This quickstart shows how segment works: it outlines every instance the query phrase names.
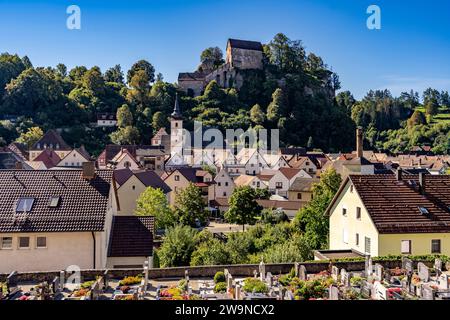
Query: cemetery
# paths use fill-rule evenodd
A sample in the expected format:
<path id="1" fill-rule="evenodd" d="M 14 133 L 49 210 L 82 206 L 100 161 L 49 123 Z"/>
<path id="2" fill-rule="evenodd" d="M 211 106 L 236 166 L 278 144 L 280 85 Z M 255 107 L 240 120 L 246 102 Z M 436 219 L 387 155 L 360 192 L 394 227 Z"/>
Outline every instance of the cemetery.
<path id="1" fill-rule="evenodd" d="M 91 279 L 72 272 L 62 271 L 50 281 L 37 282 L 20 280 L 19 274 L 14 271 L 6 277 L 5 281 L 0 282 L 0 300 L 261 300 L 265 299 L 274 300 L 450 300 L 450 289 L 448 263 L 444 264 L 438 257 L 432 263 L 417 262 L 405 257 L 398 261 L 395 267 L 377 260 L 373 261 L 370 256 L 366 256 L 363 264 L 348 263 L 343 265 L 335 262 L 310 264 L 304 263 L 293 263 L 289 273 L 275 273 L 274 268 L 262 261 L 257 265 L 249 265 L 245 275 L 232 266 L 216 267 L 214 276 L 191 276 L 195 269 L 188 267 L 184 268 L 184 274 L 179 277 L 151 278 L 147 261 L 141 271 L 131 270 L 122 272 L 119 278 L 116 272 L 104 270 Z M 357 270 L 353 266 L 364 266 Z"/>

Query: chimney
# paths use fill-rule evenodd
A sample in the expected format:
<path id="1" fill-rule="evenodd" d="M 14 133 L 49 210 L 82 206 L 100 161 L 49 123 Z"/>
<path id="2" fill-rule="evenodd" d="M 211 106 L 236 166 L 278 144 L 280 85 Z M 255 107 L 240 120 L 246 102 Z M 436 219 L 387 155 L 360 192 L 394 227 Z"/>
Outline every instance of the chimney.
<path id="1" fill-rule="evenodd" d="M 423 196 L 426 192 L 426 174 L 424 172 L 420 172 L 419 175 L 419 179 L 420 191 Z"/>
<path id="2" fill-rule="evenodd" d="M 23 163 L 18 161 L 15 163 L 15 169 L 18 170 L 22 170 L 23 168 Z"/>
<path id="3" fill-rule="evenodd" d="M 358 127 L 356 130 L 356 149 L 358 159 L 363 157 L 363 132 L 361 127 Z"/>
<path id="4" fill-rule="evenodd" d="M 82 178 L 88 180 L 94 179 L 95 177 L 95 162 L 91 161 L 87 162 L 83 162 L 82 165 Z"/>
<path id="5" fill-rule="evenodd" d="M 397 181 L 402 181 L 402 173 L 403 173 L 401 168 L 398 168 L 396 172 L 396 177 Z"/>

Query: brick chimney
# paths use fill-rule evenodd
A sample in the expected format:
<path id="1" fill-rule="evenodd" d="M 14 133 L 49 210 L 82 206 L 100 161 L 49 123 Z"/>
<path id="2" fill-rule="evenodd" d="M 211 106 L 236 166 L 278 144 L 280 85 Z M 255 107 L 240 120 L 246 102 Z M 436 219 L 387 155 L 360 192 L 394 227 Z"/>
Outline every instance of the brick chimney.
<path id="1" fill-rule="evenodd" d="M 419 179 L 420 191 L 423 196 L 426 192 L 426 174 L 424 172 L 420 172 L 419 175 Z"/>
<path id="2" fill-rule="evenodd" d="M 91 161 L 87 162 L 83 162 L 82 165 L 82 178 L 88 180 L 94 179 L 95 177 L 95 162 Z"/>
<path id="3" fill-rule="evenodd" d="M 358 127 L 356 130 L 356 149 L 358 159 L 363 157 L 363 132 L 361 127 Z"/>
<path id="4" fill-rule="evenodd" d="M 400 168 L 398 168 L 396 172 L 396 177 L 397 181 L 402 181 L 402 175 L 403 171 L 402 173 L 403 170 Z"/>

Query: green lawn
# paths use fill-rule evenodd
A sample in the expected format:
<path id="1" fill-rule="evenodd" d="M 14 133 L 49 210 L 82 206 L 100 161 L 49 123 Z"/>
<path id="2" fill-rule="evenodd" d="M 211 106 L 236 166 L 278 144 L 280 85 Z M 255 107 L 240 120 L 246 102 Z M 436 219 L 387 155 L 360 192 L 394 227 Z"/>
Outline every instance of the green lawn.
<path id="1" fill-rule="evenodd" d="M 450 123 L 450 112 L 443 108 L 440 108 L 440 113 L 433 117 L 432 123 Z M 425 113 L 425 109 L 422 105 L 421 107 L 417 107 L 416 110 L 420 111 L 424 113 Z"/>

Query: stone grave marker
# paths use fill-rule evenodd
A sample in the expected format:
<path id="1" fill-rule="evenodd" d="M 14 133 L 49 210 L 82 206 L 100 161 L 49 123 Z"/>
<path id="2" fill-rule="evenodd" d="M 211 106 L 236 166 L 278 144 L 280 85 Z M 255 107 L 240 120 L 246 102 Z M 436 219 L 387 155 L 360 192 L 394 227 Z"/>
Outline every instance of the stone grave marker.
<path id="1" fill-rule="evenodd" d="M 235 300 L 241 300 L 241 286 L 238 284 L 236 284 L 235 289 Z"/>
<path id="2" fill-rule="evenodd" d="M 254 270 L 253 272 L 255 280 L 257 277 L 258 279 L 258 274 L 257 270 Z"/>
<path id="3" fill-rule="evenodd" d="M 290 290 L 287 290 L 285 291 L 284 300 L 294 300 L 295 298 L 293 294 Z"/>
<path id="4" fill-rule="evenodd" d="M 331 271 L 331 275 L 334 281 L 338 281 L 339 269 L 338 267 L 334 266 L 332 266 Z"/>
<path id="5" fill-rule="evenodd" d="M 367 299 L 371 297 L 371 287 L 369 283 L 366 280 L 362 280 L 361 285 L 361 293 L 362 297 Z"/>
<path id="6" fill-rule="evenodd" d="M 449 276 L 447 274 L 443 273 L 438 277 L 438 279 L 437 280 L 439 288 L 444 290 L 448 290 L 450 289 L 449 284 Z"/>
<path id="7" fill-rule="evenodd" d="M 60 282 L 59 284 L 60 278 L 57 276 L 53 279 L 51 289 L 52 287 L 52 293 L 55 295 L 59 293 L 60 291 Z"/>
<path id="8" fill-rule="evenodd" d="M 269 272 L 268 272 L 265 279 L 266 281 L 267 286 L 268 284 L 268 286 L 270 290 L 273 286 L 273 275 Z"/>
<path id="9" fill-rule="evenodd" d="M 60 291 L 64 291 L 65 285 L 65 271 L 61 270 L 60 273 L 60 282 L 59 280 L 60 287 Z"/>
<path id="10" fill-rule="evenodd" d="M 6 280 L 7 290 L 9 295 L 12 295 L 19 291 L 18 284 L 17 276 L 17 272 L 16 271 L 12 271 L 8 276 Z"/>
<path id="11" fill-rule="evenodd" d="M 436 258 L 434 264 L 434 268 L 436 272 L 436 277 L 439 277 L 441 275 L 442 271 L 442 260 L 438 258 Z"/>
<path id="12" fill-rule="evenodd" d="M 373 271 L 372 263 L 372 259 L 370 255 L 366 255 L 365 258 L 365 274 L 366 278 L 367 278 L 372 275 Z"/>
<path id="13" fill-rule="evenodd" d="M 227 284 L 227 292 L 229 292 L 232 287 L 233 278 L 230 273 L 228 273 Z"/>
<path id="14" fill-rule="evenodd" d="M 300 263 L 296 262 L 294 264 L 295 277 L 299 277 L 299 264 Z"/>
<path id="15" fill-rule="evenodd" d="M 384 269 L 382 265 L 377 263 L 376 265 L 375 263 L 375 274 L 376 280 L 381 281 L 384 279 Z"/>
<path id="16" fill-rule="evenodd" d="M 421 298 L 424 300 L 435 300 L 435 290 L 428 285 L 424 284 L 422 284 L 421 291 Z"/>
<path id="17" fill-rule="evenodd" d="M 300 265 L 299 268 L 299 276 L 298 276 L 300 280 L 304 280 L 303 281 L 307 280 L 307 274 L 306 267 L 304 265 Z"/>
<path id="18" fill-rule="evenodd" d="M 414 271 L 413 268 L 413 262 L 409 258 L 403 257 L 402 258 L 402 269 L 405 269 L 407 273 L 412 273 Z"/>
<path id="19" fill-rule="evenodd" d="M 90 296 L 91 300 L 98 300 L 101 293 L 100 287 L 100 283 L 99 281 L 95 281 L 91 287 L 90 292 Z"/>
<path id="20" fill-rule="evenodd" d="M 265 265 L 262 259 L 259 265 L 259 268 L 260 280 L 263 281 L 265 280 Z"/>
<path id="21" fill-rule="evenodd" d="M 144 269 L 144 277 L 143 281 L 144 280 L 143 286 L 144 294 L 147 290 L 148 286 L 148 281 L 149 281 L 148 277 L 148 273 L 149 269 L 148 266 L 145 266 Z"/>
<path id="22" fill-rule="evenodd" d="M 104 290 L 107 290 L 109 287 L 109 271 L 110 270 L 106 269 L 103 274 L 102 278 L 103 282 L 103 286 Z"/>
<path id="23" fill-rule="evenodd" d="M 342 269 L 344 272 L 341 271 L 341 281 L 344 286 L 345 287 L 347 288 L 351 286 L 350 280 L 352 276 L 352 274 L 348 272 L 344 269 Z"/>
<path id="24" fill-rule="evenodd" d="M 339 300 L 339 292 L 338 287 L 337 287 L 333 285 L 332 284 L 329 288 L 329 300 Z"/>
<path id="25" fill-rule="evenodd" d="M 377 281 L 376 281 L 373 287 L 374 291 L 373 289 L 374 298 L 378 300 L 388 300 L 387 289 L 383 284 Z"/>
<path id="26" fill-rule="evenodd" d="M 418 268 L 419 278 L 424 282 L 428 282 L 430 279 L 430 274 L 429 269 L 424 263 L 420 262 L 418 264 Z"/>

